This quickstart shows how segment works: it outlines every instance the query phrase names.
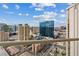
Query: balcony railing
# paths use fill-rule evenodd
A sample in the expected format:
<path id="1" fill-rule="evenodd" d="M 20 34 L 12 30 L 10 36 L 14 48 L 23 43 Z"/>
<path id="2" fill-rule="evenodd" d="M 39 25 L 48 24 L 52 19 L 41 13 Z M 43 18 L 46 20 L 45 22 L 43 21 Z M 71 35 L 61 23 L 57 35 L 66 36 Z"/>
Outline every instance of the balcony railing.
<path id="1" fill-rule="evenodd" d="M 43 44 L 51 44 L 57 42 L 68 42 L 68 55 L 70 55 L 70 42 L 73 41 L 78 41 L 79 39 L 77 38 L 71 38 L 67 39 L 58 39 L 46 40 L 33 40 L 21 41 L 10 41 L 0 42 L 0 46 L 6 47 L 7 46 L 22 45 L 26 45 L 33 44 L 40 44 L 38 43 Z"/>

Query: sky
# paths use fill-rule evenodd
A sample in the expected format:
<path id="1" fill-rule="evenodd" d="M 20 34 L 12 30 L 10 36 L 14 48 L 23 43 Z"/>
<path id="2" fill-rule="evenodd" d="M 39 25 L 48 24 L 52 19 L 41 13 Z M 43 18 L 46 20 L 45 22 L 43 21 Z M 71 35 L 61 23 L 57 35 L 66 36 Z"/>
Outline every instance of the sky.
<path id="1" fill-rule="evenodd" d="M 54 25 L 57 26 L 66 25 L 66 9 L 72 4 L 62 3 L 0 3 L 0 23 L 4 23 L 12 25 L 13 24 L 26 24 L 26 23 L 31 26 L 37 26 L 35 27 L 39 26 L 39 23 L 45 21 L 49 21 L 53 20 L 54 21 Z"/>

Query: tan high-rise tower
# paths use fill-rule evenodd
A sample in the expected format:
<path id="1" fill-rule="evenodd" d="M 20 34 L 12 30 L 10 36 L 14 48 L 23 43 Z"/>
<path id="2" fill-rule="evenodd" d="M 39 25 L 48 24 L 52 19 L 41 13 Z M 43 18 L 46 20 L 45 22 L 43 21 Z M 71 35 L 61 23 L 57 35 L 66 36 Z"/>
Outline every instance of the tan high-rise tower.
<path id="1" fill-rule="evenodd" d="M 18 39 L 21 40 L 29 40 L 29 30 L 30 32 L 28 24 L 25 24 L 24 26 L 21 24 L 19 24 L 18 29 Z"/>
<path id="2" fill-rule="evenodd" d="M 18 40 L 24 40 L 24 28 L 21 23 L 20 25 L 19 23 L 18 28 Z"/>
<path id="3" fill-rule="evenodd" d="M 29 40 L 30 29 L 29 28 L 28 24 L 25 24 L 24 27 L 24 40 Z"/>
<path id="4" fill-rule="evenodd" d="M 66 34 L 66 38 L 79 38 L 79 4 L 72 4 L 67 10 L 67 21 Z M 68 42 L 68 44 L 66 44 L 66 55 L 75 56 L 77 56 L 78 55 L 79 57 L 79 41 L 71 41 L 73 42 Z"/>
<path id="5" fill-rule="evenodd" d="M 9 37 L 9 32 L 0 31 L 0 42 L 3 41 L 8 41 Z"/>

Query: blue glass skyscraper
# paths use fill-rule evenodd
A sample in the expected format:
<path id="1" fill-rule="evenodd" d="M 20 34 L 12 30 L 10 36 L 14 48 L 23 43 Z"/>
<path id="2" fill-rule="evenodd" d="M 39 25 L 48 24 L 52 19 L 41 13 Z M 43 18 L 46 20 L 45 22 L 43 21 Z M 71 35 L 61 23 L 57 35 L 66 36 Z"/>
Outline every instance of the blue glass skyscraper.
<path id="1" fill-rule="evenodd" d="M 54 21 L 47 21 L 43 22 L 40 22 L 40 36 L 53 37 L 54 37 Z"/>

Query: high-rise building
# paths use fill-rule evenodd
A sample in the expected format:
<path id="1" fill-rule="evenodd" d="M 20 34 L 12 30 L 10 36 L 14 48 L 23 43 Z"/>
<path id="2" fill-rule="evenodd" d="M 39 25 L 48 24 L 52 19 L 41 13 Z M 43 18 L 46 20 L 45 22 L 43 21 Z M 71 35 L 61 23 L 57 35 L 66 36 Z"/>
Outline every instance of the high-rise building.
<path id="1" fill-rule="evenodd" d="M 9 37 L 9 32 L 0 31 L 0 42 L 3 41 L 8 41 Z"/>
<path id="2" fill-rule="evenodd" d="M 9 27 L 9 32 L 16 32 L 17 30 L 17 26 L 15 25 L 8 25 Z"/>
<path id="3" fill-rule="evenodd" d="M 40 25 L 40 36 L 53 37 L 54 37 L 54 21 L 44 21 L 46 22 L 41 22 Z"/>
<path id="4" fill-rule="evenodd" d="M 30 30 L 28 24 L 25 24 L 24 27 L 24 40 L 28 40 L 29 38 Z"/>
<path id="5" fill-rule="evenodd" d="M 24 29 L 21 23 L 20 25 L 19 23 L 18 28 L 18 40 L 24 40 Z"/>
<path id="6" fill-rule="evenodd" d="M 37 27 L 31 27 L 32 34 L 36 34 L 39 33 L 39 28 Z"/>
<path id="7" fill-rule="evenodd" d="M 79 38 L 79 4 L 72 4 L 67 10 L 67 21 L 66 34 L 66 38 Z M 66 47 L 66 55 L 75 56 L 77 56 L 78 55 L 79 57 L 79 41 L 73 41 L 71 42 L 67 42 Z"/>
<path id="8" fill-rule="evenodd" d="M 7 41 L 9 38 L 9 31 L 8 33 L 9 28 L 7 24 L 3 23 L 0 23 L 0 41 Z"/>
<path id="9" fill-rule="evenodd" d="M 21 40 L 29 40 L 29 32 L 30 32 L 28 24 L 25 24 L 24 26 L 21 24 L 19 24 L 18 29 L 18 39 Z"/>
<path id="10" fill-rule="evenodd" d="M 8 25 L 4 23 L 0 23 L 0 31 L 8 32 L 9 30 L 9 26 Z"/>

